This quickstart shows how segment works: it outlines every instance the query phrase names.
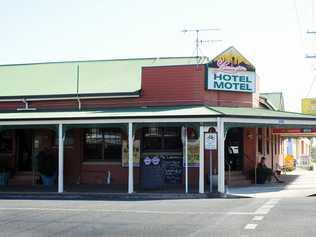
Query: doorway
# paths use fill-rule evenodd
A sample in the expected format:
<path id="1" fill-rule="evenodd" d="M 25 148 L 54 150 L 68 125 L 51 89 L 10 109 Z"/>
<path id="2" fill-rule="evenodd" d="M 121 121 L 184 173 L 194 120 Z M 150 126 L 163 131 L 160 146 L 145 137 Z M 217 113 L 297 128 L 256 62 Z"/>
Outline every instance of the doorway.
<path id="1" fill-rule="evenodd" d="M 239 171 L 243 169 L 243 156 L 244 152 L 243 145 L 243 128 L 232 128 L 228 130 L 228 131 L 225 142 L 225 169 L 228 170 L 229 166 L 232 171 Z"/>
<path id="2" fill-rule="evenodd" d="M 177 189 L 181 187 L 183 170 L 183 157 L 182 152 L 183 148 L 181 138 L 181 127 L 146 127 L 142 129 L 142 147 L 140 169 L 140 180 L 141 188 L 145 190 L 160 190 Z"/>

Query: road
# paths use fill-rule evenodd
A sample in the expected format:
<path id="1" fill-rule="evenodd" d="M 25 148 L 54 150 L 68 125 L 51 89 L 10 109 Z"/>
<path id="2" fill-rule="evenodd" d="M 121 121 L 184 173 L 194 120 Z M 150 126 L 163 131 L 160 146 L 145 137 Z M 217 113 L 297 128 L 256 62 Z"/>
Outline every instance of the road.
<path id="1" fill-rule="evenodd" d="M 103 201 L 31 200 L 0 200 L 0 236 L 39 236 L 43 237 L 48 236 L 104 236 L 108 237 L 115 236 L 123 237 L 128 236 L 140 237 L 145 236 L 170 236 L 174 237 L 197 236 L 305 236 L 316 236 L 316 197 L 307 197 L 305 198 L 288 198 L 280 199 L 274 198 L 270 199 L 264 198 L 224 199 L 182 200 L 140 201 Z"/>

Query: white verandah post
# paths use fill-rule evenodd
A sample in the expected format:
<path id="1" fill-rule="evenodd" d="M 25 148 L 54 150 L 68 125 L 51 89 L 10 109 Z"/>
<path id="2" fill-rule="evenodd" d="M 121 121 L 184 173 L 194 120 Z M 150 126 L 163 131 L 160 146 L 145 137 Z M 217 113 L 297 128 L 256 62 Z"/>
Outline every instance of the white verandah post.
<path id="1" fill-rule="evenodd" d="M 58 150 L 58 193 L 63 193 L 64 191 L 64 148 L 63 129 L 63 125 L 61 124 L 59 124 L 58 129 Z"/>
<path id="2" fill-rule="evenodd" d="M 225 193 L 225 139 L 224 124 L 222 118 L 218 118 L 217 120 L 218 134 L 218 192 L 221 193 Z"/>
<path id="3" fill-rule="evenodd" d="M 130 121 L 128 124 L 128 193 L 130 194 L 134 192 L 133 177 L 133 125 Z"/>
<path id="4" fill-rule="evenodd" d="M 204 126 L 200 126 L 200 142 L 199 159 L 199 193 L 204 193 Z"/>
<path id="5" fill-rule="evenodd" d="M 185 169 L 185 193 L 188 193 L 189 188 L 188 181 L 188 134 L 188 130 L 187 126 L 183 126 L 185 127 L 182 127 L 184 149 L 183 150 L 184 155 Z"/>

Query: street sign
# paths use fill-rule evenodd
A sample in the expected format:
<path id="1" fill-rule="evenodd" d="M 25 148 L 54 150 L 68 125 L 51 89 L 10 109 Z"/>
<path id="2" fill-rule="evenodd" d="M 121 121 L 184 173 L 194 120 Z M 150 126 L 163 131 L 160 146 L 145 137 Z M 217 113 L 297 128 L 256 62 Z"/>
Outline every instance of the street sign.
<path id="1" fill-rule="evenodd" d="M 205 143 L 204 145 L 206 150 L 216 150 L 217 148 L 217 134 L 215 133 L 205 133 L 205 140 L 204 138 Z"/>

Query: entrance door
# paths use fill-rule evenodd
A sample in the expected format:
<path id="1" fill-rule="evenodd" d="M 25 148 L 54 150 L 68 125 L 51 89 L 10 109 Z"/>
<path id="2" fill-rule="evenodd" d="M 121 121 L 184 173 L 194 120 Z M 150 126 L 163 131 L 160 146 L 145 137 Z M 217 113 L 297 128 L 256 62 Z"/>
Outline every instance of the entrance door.
<path id="1" fill-rule="evenodd" d="M 225 142 L 225 166 L 226 170 L 228 170 L 230 166 L 231 170 L 242 170 L 243 166 L 243 129 L 241 128 L 233 128 L 228 131 Z"/>
<path id="2" fill-rule="evenodd" d="M 181 136 L 181 129 L 178 127 L 151 127 L 149 128 L 143 128 L 142 148 L 141 167 L 140 165 L 141 172 L 140 179 L 141 187 L 145 189 L 159 189 L 174 188 L 181 185 L 182 179 L 183 162 Z"/>

